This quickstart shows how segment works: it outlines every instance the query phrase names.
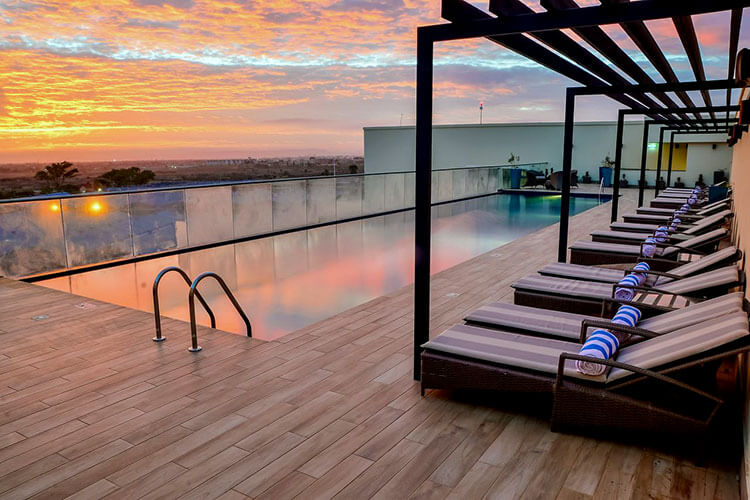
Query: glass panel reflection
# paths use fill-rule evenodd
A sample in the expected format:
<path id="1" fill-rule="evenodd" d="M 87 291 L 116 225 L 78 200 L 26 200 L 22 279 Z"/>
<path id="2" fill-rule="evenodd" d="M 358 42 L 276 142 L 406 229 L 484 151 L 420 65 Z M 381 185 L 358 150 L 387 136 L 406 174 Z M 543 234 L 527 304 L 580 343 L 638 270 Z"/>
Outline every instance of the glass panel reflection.
<path id="1" fill-rule="evenodd" d="M 139 255 L 157 252 L 180 247 L 187 246 L 187 232 L 185 218 L 184 191 L 158 191 L 129 194 L 131 221 L 135 254 Z"/>
<path id="2" fill-rule="evenodd" d="M 234 237 L 239 238 L 272 232 L 273 228 L 271 184 L 266 183 L 238 185 L 232 187 L 232 206 L 234 229 Z"/>
<path id="3" fill-rule="evenodd" d="M 290 181 L 286 182 L 274 183 L 272 189 L 272 195 L 273 203 L 272 207 L 273 215 L 273 227 L 275 231 L 304 226 L 307 219 L 306 200 L 307 196 L 306 189 L 306 181 Z"/>
<path id="4" fill-rule="evenodd" d="M 223 241 L 232 239 L 234 231 L 232 211 L 232 186 L 214 187 L 191 189 L 185 190 L 188 236 L 189 245 L 193 246 Z"/>
<path id="5" fill-rule="evenodd" d="M 385 201 L 385 176 L 381 175 L 373 175 L 364 177 L 364 192 L 362 214 L 372 214 L 384 211 Z"/>
<path id="6" fill-rule="evenodd" d="M 114 195 L 63 199 L 62 204 L 64 218 L 66 245 L 69 263 L 72 267 L 107 261 L 132 256 L 133 252 L 127 195 Z"/>
<path id="7" fill-rule="evenodd" d="M 336 202 L 337 220 L 360 216 L 362 212 L 363 184 L 362 177 L 340 177 L 336 179 Z"/>
<path id="8" fill-rule="evenodd" d="M 307 224 L 317 224 L 336 220 L 336 179 L 328 178 L 323 179 L 312 179 L 307 181 Z"/>
<path id="9" fill-rule="evenodd" d="M 0 275 L 11 277 L 18 277 L 40 273 L 65 267 L 66 263 L 61 214 L 61 205 L 57 199 L 47 201 L 9 203 L 0 205 Z"/>
<path id="10" fill-rule="evenodd" d="M 388 174 L 384 176 L 385 178 L 385 210 L 393 210 L 400 209 L 405 207 L 405 189 L 404 191 L 405 174 Z"/>
<path id="11" fill-rule="evenodd" d="M 158 270 L 177 263 L 193 277 L 207 270 L 216 271 L 229 282 L 252 322 L 255 336 L 262 339 L 275 338 L 396 290 L 412 282 L 414 249 L 413 237 L 414 225 L 413 210 L 266 238 L 122 266 L 113 269 L 87 272 L 70 278 L 75 293 L 150 311 L 150 287 Z M 539 196 L 497 195 L 433 207 L 433 233 L 432 272 L 438 272 L 557 221 L 560 208 L 560 196 Z M 216 314 L 221 329 L 244 334 L 240 319 L 213 283 L 207 281 L 201 288 Z M 162 297 L 162 311 L 165 316 L 187 319 L 186 287 L 172 278 L 165 282 Z M 597 200 L 580 198 L 571 203 L 572 215 L 598 204 Z M 39 284 L 63 289 L 67 283 L 56 280 Z M 207 316 L 199 312 L 199 321 L 207 325 Z"/>

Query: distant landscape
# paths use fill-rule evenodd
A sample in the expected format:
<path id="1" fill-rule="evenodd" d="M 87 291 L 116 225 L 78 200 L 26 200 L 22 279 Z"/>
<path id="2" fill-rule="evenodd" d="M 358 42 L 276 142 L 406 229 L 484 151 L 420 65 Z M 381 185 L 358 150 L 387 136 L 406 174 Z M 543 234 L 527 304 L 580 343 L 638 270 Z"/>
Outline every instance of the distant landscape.
<path id="1" fill-rule="evenodd" d="M 67 192 L 78 192 L 96 190 L 101 186 L 97 181 L 101 176 L 114 169 L 125 169 L 133 167 L 154 172 L 155 178 L 148 185 L 161 186 L 210 181 L 232 181 L 329 175 L 338 174 L 362 173 L 364 169 L 364 158 L 356 156 L 315 156 L 309 157 L 225 159 L 215 160 L 175 160 L 72 162 L 79 173 L 70 179 Z M 0 164 L 0 199 L 34 196 L 43 192 L 46 183 L 35 178 L 35 174 L 47 165 L 43 163 L 20 163 L 16 164 Z"/>

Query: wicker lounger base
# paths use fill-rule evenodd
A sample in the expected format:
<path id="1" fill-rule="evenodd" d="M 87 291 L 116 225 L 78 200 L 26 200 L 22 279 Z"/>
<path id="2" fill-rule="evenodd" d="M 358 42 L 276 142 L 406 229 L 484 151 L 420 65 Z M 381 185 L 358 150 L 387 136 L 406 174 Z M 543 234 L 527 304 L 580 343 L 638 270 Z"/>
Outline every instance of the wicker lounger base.
<path id="1" fill-rule="evenodd" d="M 555 388 L 551 424 L 553 431 L 572 431 L 589 433 L 613 429 L 625 429 L 642 433 L 677 434 L 685 434 L 703 437 L 708 428 L 708 423 L 703 420 L 655 406 L 651 402 L 640 401 L 624 395 L 589 387 L 566 380 Z"/>
<path id="2" fill-rule="evenodd" d="M 421 384 L 422 392 L 426 389 L 460 389 L 489 390 L 507 392 L 542 393 L 552 394 L 554 382 L 553 377 L 505 367 L 490 363 L 434 351 L 424 350 L 421 356 Z"/>
<path id="3" fill-rule="evenodd" d="M 556 388 L 554 375 L 540 374 L 440 352 L 425 350 L 421 356 L 422 372 L 421 383 L 422 393 L 426 389 L 447 389 L 488 390 L 509 393 L 547 393 L 554 399 L 551 420 L 553 431 L 570 430 L 592 432 L 623 430 L 676 434 L 681 433 L 702 433 L 708 426 L 698 419 L 655 406 L 651 403 L 620 394 L 568 380 Z"/>

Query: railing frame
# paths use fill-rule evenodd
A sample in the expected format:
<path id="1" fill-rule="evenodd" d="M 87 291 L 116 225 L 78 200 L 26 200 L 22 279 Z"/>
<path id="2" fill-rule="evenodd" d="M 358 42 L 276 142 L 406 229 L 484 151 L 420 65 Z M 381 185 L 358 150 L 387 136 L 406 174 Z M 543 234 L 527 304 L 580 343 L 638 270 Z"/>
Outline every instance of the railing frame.
<path id="1" fill-rule="evenodd" d="M 217 281 L 242 319 L 246 326 L 248 337 L 252 337 L 252 327 L 249 319 L 224 280 L 217 274 L 213 272 L 204 272 L 194 279 L 190 288 L 189 297 L 190 320 L 191 332 L 191 346 L 188 350 L 191 352 L 198 352 L 203 349 L 198 345 L 197 336 L 197 327 L 195 309 L 195 298 L 198 294 L 197 287 L 200 282 L 207 278 L 212 278 Z"/>
<path id="2" fill-rule="evenodd" d="M 152 340 L 155 342 L 161 342 L 167 339 L 162 334 L 158 288 L 162 278 L 167 274 L 171 272 L 175 272 L 179 274 L 189 287 L 193 284 L 186 272 L 177 266 L 170 266 L 159 272 L 154 281 L 152 293 L 153 293 L 153 303 L 155 326 L 156 335 Z M 200 294 L 196 292 L 196 296 L 208 314 L 212 328 L 216 328 L 216 322 L 215 317 L 207 302 Z"/>

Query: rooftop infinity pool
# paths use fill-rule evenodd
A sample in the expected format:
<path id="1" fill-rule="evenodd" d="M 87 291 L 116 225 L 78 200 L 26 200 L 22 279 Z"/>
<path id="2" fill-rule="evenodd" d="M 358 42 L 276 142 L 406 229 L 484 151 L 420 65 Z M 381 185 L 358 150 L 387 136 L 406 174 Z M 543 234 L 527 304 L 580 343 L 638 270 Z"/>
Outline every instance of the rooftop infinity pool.
<path id="1" fill-rule="evenodd" d="M 152 285 L 157 272 L 168 266 L 180 266 L 193 278 L 204 271 L 215 271 L 224 278 L 250 318 L 255 338 L 271 340 L 398 289 L 412 282 L 414 262 L 414 211 L 397 213 L 214 247 L 41 281 L 40 285 L 145 311 L 152 311 Z M 527 196 L 515 194 L 499 194 L 432 207 L 433 235 L 432 273 L 439 272 L 558 221 L 560 208 L 560 196 Z M 244 334 L 244 325 L 216 284 L 207 279 L 200 286 L 200 291 L 210 304 L 217 317 L 217 329 Z M 180 277 L 173 273 L 164 278 L 160 287 L 161 310 L 163 315 L 188 321 L 187 287 Z M 599 204 L 597 198 L 572 197 L 570 207 L 572 216 Z M 198 313 L 199 323 L 208 325 L 208 317 L 202 311 Z"/>

